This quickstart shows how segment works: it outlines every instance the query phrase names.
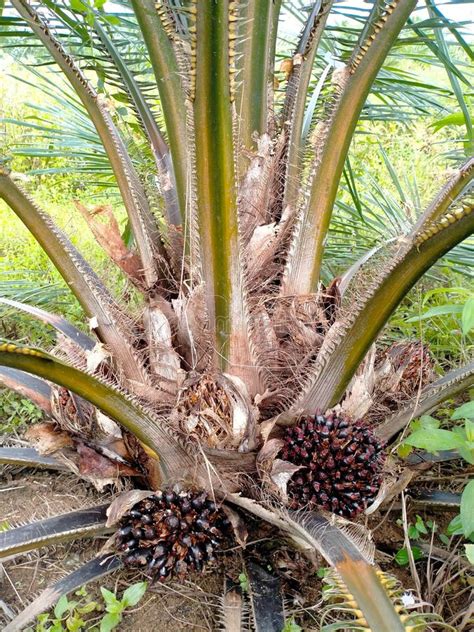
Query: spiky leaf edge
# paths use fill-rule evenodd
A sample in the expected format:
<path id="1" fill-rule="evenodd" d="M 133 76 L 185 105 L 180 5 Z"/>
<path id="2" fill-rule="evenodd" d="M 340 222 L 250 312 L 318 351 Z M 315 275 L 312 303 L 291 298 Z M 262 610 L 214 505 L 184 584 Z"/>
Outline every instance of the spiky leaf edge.
<path id="1" fill-rule="evenodd" d="M 68 389 L 87 400 L 125 428 L 155 453 L 164 481 L 174 477 L 179 479 L 194 466 L 194 461 L 178 442 L 176 434 L 169 428 L 165 419 L 147 411 L 122 393 L 92 376 L 68 365 L 43 351 L 6 343 L 0 345 L 0 366 L 7 366 L 28 372 L 44 378 Z"/>
<path id="2" fill-rule="evenodd" d="M 235 505 L 274 525 L 289 536 L 298 547 L 312 557 L 316 551 L 337 571 L 351 593 L 370 626 L 375 630 L 387 630 L 403 632 L 405 628 L 374 568 L 371 551 L 364 551 L 363 546 L 336 525 L 331 523 L 322 514 L 306 512 L 282 512 L 275 511 L 253 500 L 232 494 L 227 497 L 227 502 Z"/>

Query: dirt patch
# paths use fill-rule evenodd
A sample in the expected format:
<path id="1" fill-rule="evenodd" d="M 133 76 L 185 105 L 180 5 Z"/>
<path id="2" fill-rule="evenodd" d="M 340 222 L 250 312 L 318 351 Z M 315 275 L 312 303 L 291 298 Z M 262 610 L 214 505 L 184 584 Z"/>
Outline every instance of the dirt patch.
<path id="1" fill-rule="evenodd" d="M 104 496 L 98 494 L 90 487 L 84 484 L 75 475 L 66 473 L 62 474 L 38 471 L 33 473 L 24 469 L 23 474 L 10 469 L 10 471 L 6 471 L 0 479 L 0 503 L 2 519 L 7 521 L 12 526 L 22 522 L 37 520 L 61 513 L 65 513 L 104 501 Z"/>

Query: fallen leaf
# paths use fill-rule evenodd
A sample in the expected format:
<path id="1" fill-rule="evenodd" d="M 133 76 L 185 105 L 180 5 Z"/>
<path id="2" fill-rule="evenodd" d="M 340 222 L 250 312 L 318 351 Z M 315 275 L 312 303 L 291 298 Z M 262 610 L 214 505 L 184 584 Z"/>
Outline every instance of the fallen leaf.
<path id="1" fill-rule="evenodd" d="M 245 523 L 239 513 L 238 513 L 226 505 L 222 505 L 222 509 L 231 523 L 235 537 L 238 543 L 245 549 L 248 536 L 248 531 Z"/>
<path id="2" fill-rule="evenodd" d="M 80 458 L 78 466 L 81 475 L 85 475 L 93 479 L 116 479 L 121 476 L 136 476 L 140 473 L 125 464 L 112 461 L 108 458 L 100 454 L 93 449 L 80 442 L 77 442 L 76 448 Z"/>
<path id="3" fill-rule="evenodd" d="M 92 373 L 97 369 L 100 364 L 108 358 L 110 354 L 106 351 L 102 343 L 97 343 L 91 351 L 86 351 L 86 356 L 87 370 Z M 97 328 L 98 324 L 95 318 L 96 323 L 94 328 L 91 321 L 95 319 L 91 319 L 90 324 L 90 329 Z"/>
<path id="4" fill-rule="evenodd" d="M 273 461 L 284 445 L 284 440 L 275 438 L 267 441 L 259 452 L 257 456 L 257 463 L 260 464 L 270 460 Z"/>
<path id="5" fill-rule="evenodd" d="M 288 80 L 291 73 L 293 69 L 293 60 L 289 58 L 286 58 L 281 61 L 279 71 L 285 74 L 285 79 Z"/>
<path id="6" fill-rule="evenodd" d="M 75 202 L 76 207 L 84 218 L 99 244 L 109 256 L 130 278 L 135 284 L 140 285 L 142 281 L 142 273 L 140 260 L 137 255 L 129 250 L 123 240 L 118 222 L 114 215 L 111 205 L 100 205 L 90 210 L 78 201 Z"/>
<path id="7" fill-rule="evenodd" d="M 71 447 L 73 444 L 72 438 L 65 432 L 56 429 L 54 425 L 49 423 L 41 423 L 33 426 L 26 431 L 25 436 L 30 442 L 32 442 L 40 454 L 48 454 L 53 453 L 66 447 Z"/>
<path id="8" fill-rule="evenodd" d="M 121 494 L 116 497 L 106 511 L 108 517 L 106 525 L 107 527 L 111 527 L 118 523 L 122 516 L 136 504 L 142 500 L 154 494 L 154 492 L 149 490 L 131 490 Z"/>
<path id="9" fill-rule="evenodd" d="M 275 484 L 284 500 L 288 501 L 287 490 L 287 486 L 288 482 L 296 472 L 305 466 L 297 466 L 292 463 L 277 458 L 274 462 L 270 475 L 271 480 Z"/>
<path id="10" fill-rule="evenodd" d="M 112 420 L 101 412 L 102 411 L 97 410 L 96 415 L 97 422 L 99 426 L 103 432 L 107 437 L 111 441 L 122 438 L 122 432 L 120 428 L 116 422 Z"/>

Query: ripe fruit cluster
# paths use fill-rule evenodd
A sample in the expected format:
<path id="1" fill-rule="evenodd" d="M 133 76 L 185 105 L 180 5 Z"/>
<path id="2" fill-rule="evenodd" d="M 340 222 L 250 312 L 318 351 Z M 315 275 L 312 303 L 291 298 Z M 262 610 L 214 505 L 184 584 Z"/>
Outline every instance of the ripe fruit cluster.
<path id="1" fill-rule="evenodd" d="M 117 548 L 124 553 L 124 561 L 127 566 L 139 567 L 149 571 L 153 578 L 162 581 L 172 576 L 183 580 L 192 570 L 202 571 L 205 564 L 214 560 L 216 551 L 230 534 L 230 524 L 224 512 L 210 499 L 206 491 L 160 491 L 138 503 L 122 517 L 116 537 Z"/>
<path id="2" fill-rule="evenodd" d="M 363 510 L 374 498 L 379 490 L 384 459 L 383 447 L 363 421 L 350 421 L 334 414 L 325 416 L 317 414 L 314 418 L 302 419 L 299 424 L 286 430 L 285 435 L 285 444 L 282 450 L 284 459 L 303 468 L 295 473 L 288 483 L 288 494 L 292 508 L 319 506 L 336 514 L 352 519 Z"/>

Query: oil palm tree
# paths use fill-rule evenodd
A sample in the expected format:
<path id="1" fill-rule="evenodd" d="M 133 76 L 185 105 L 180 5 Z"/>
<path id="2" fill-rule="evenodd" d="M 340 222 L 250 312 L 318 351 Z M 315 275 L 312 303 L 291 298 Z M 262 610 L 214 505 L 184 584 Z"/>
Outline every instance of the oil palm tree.
<path id="1" fill-rule="evenodd" d="M 386 498 L 384 442 L 392 440 L 409 420 L 472 383 L 473 364 L 433 381 L 422 346 L 414 344 L 379 353 L 374 345 L 386 321 L 417 281 L 437 261 L 474 231 L 472 194 L 473 160 L 467 157 L 412 226 L 368 252 L 339 277 L 323 284 L 325 245 L 348 150 L 365 103 L 382 66 L 404 27 L 409 22 L 417 0 L 375 0 L 360 29 L 347 29 L 338 64 L 328 65 L 318 87 L 312 84 L 313 66 L 334 2 L 318 0 L 310 7 L 296 50 L 285 63 L 286 87 L 275 95 L 273 75 L 281 0 L 244 3 L 233 0 L 134 0 L 120 3 L 120 18 L 103 13 L 102 3 L 11 0 L 10 27 L 23 33 L 30 28 L 70 84 L 94 126 L 121 195 L 133 240 L 125 241 L 109 208 L 78 206 L 100 244 L 133 286 L 140 300 L 139 313 L 114 297 L 69 239 L 15 182 L 5 164 L 0 173 L 0 195 L 36 238 L 83 308 L 91 332 L 88 336 L 59 316 L 7 299 L 2 300 L 57 328 L 58 343 L 51 353 L 9 342 L 0 345 L 1 382 L 26 394 L 45 411 L 51 421 L 29 432 L 38 449 L 0 448 L 0 462 L 63 468 L 64 454 L 77 472 L 97 483 L 128 479 L 129 490 L 108 506 L 93 507 L 0 534 L 0 555 L 10 556 L 58 541 L 114 531 L 113 548 L 49 589 L 4 629 L 17 630 L 64 592 L 124 565 L 142 567 L 160 581 L 201 569 L 231 533 L 230 522 L 249 513 L 272 524 L 309 555 L 319 552 L 335 570 L 333 589 L 345 611 L 361 629 L 404 631 L 424 622 L 404 611 L 396 588 L 373 563 L 373 551 L 352 522 L 373 501 Z M 132 134 L 109 103 L 94 88 L 94 70 L 119 89 L 136 114 Z M 389 417 L 372 414 L 384 397 L 387 374 L 409 383 Z M 139 28 L 145 48 L 141 55 L 129 49 L 125 32 Z M 140 136 L 148 160 L 138 161 L 132 135 Z M 319 105 L 307 114 L 309 85 Z M 434 21 L 439 9 L 429 0 L 428 7 Z M 467 137 L 473 132 L 466 112 Z M 440 41 L 428 43 L 442 53 Z"/>

